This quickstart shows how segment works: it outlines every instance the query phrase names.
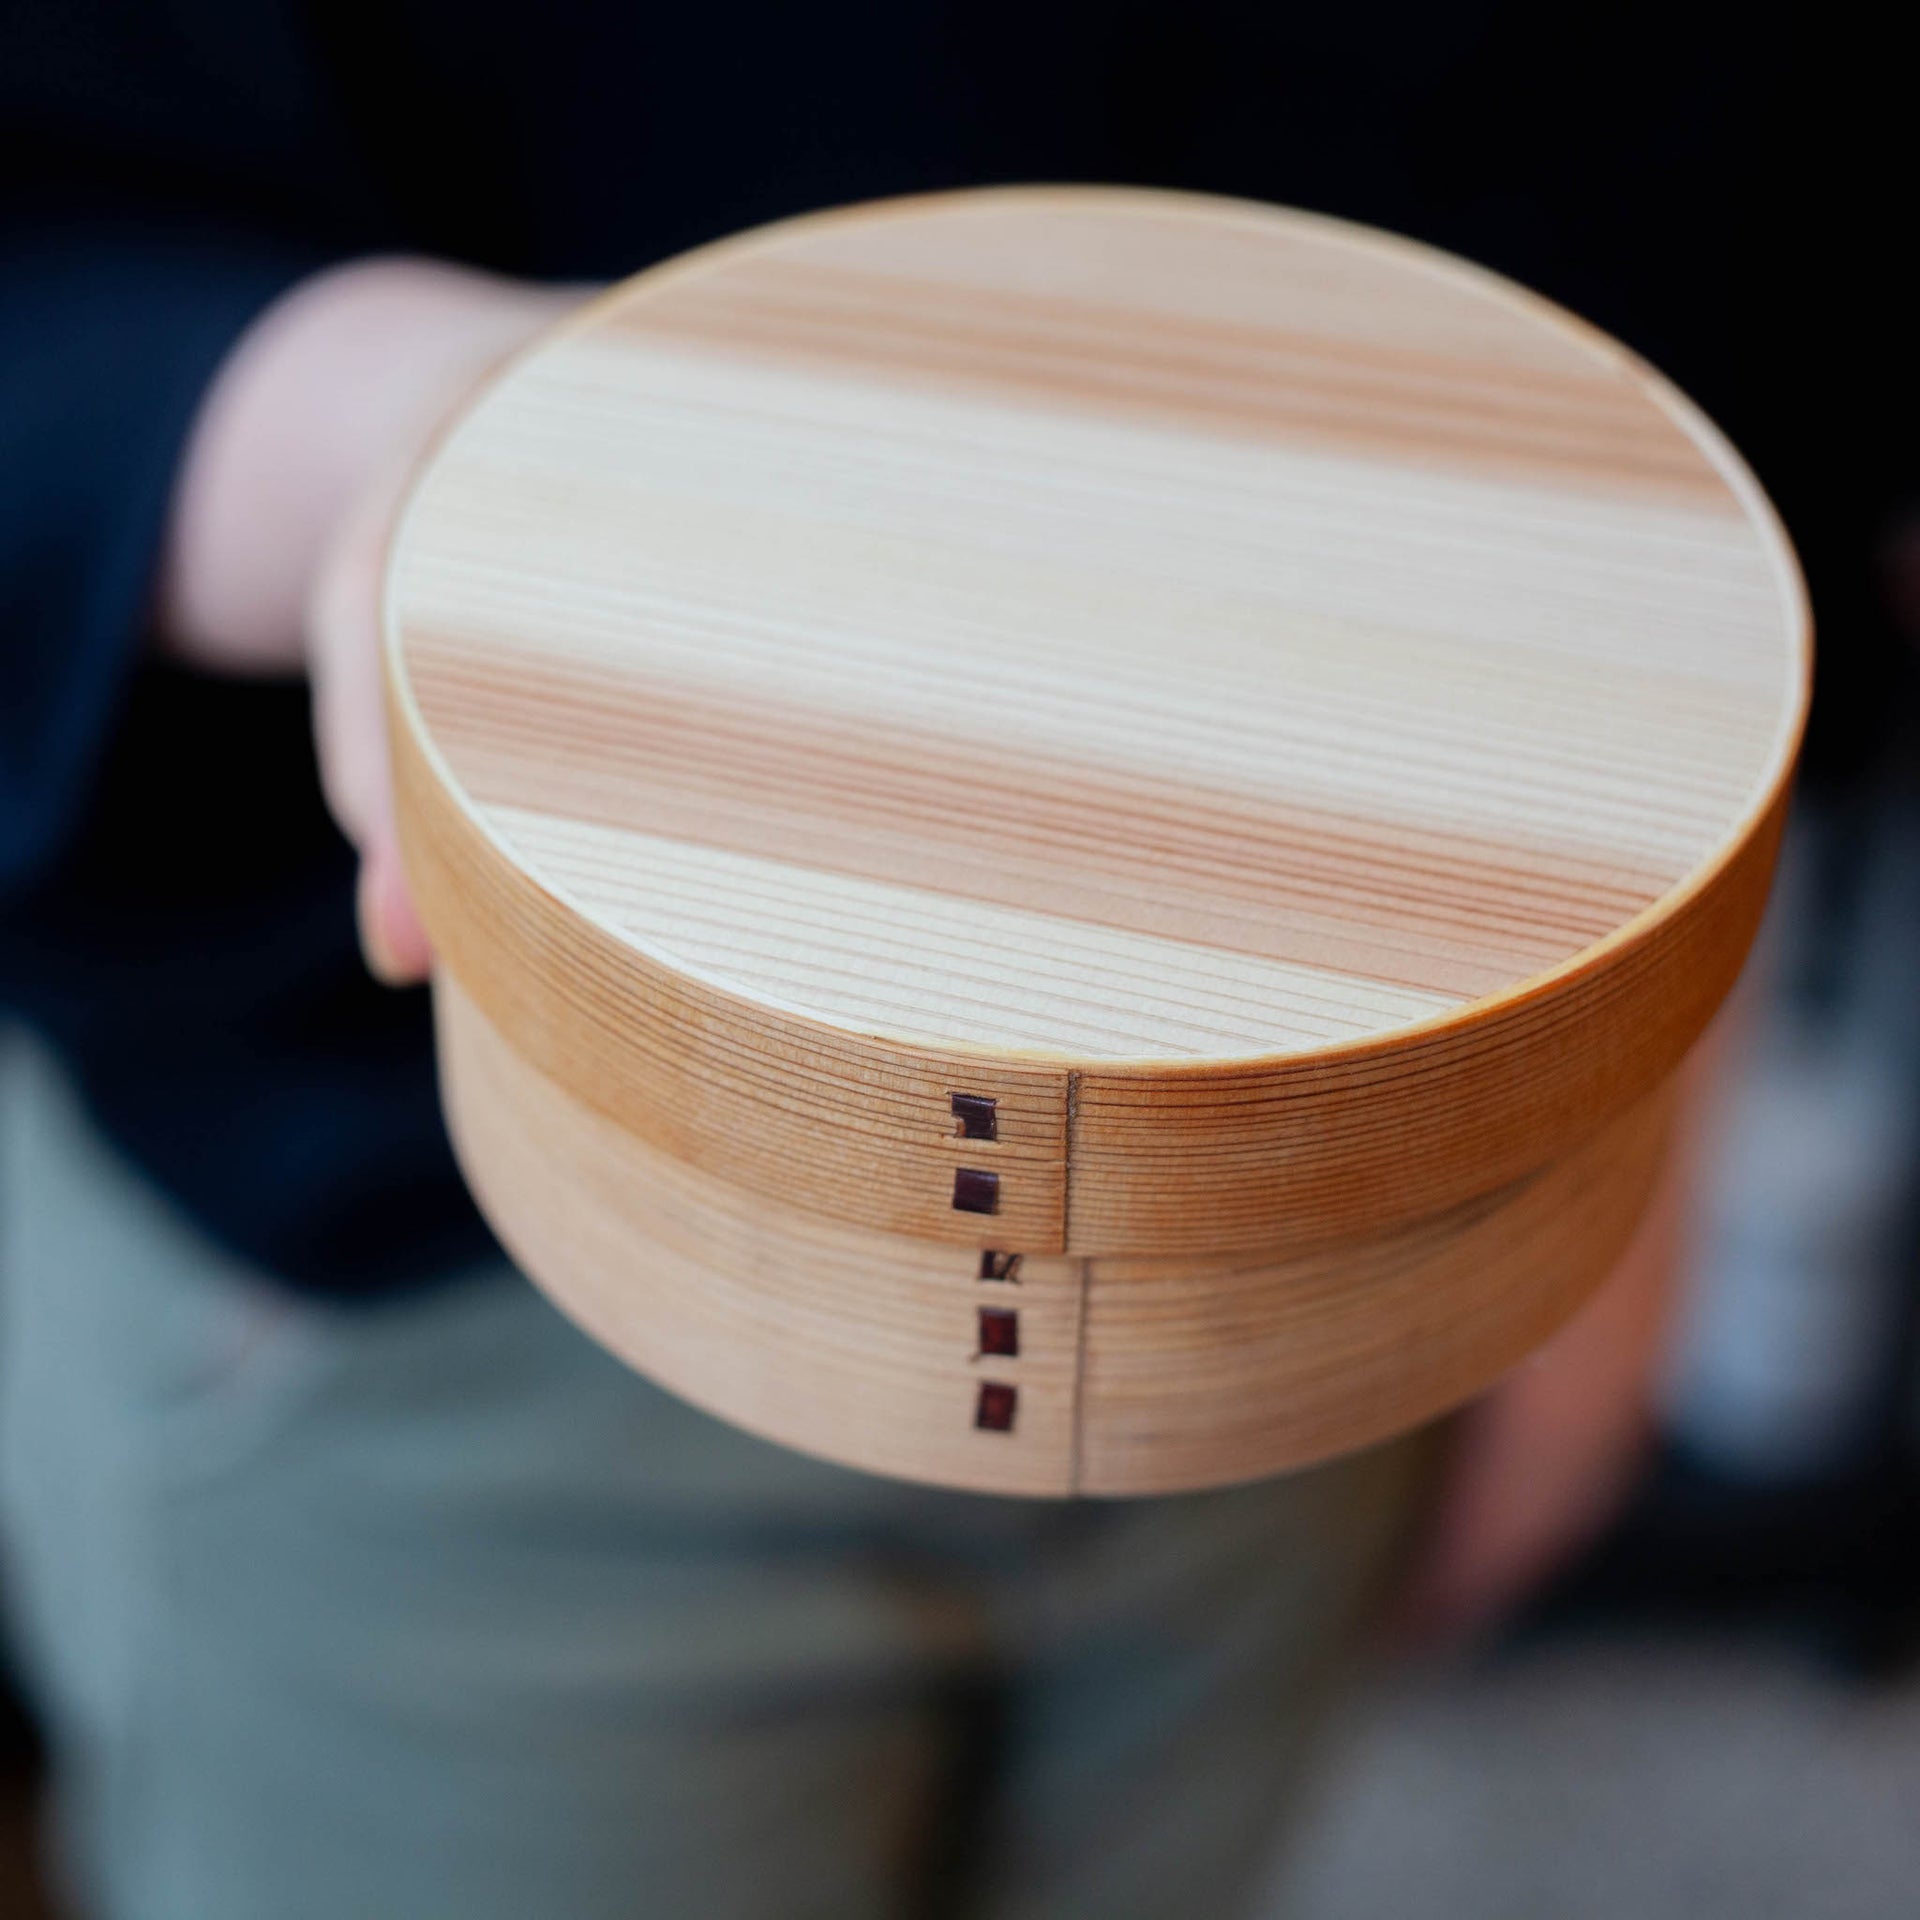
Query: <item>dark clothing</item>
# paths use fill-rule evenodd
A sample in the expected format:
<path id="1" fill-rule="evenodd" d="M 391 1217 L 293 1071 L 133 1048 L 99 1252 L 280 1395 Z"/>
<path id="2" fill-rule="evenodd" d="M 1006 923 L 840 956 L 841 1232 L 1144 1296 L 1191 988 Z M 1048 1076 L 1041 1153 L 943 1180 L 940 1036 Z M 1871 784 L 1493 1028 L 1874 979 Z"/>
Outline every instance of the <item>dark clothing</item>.
<path id="1" fill-rule="evenodd" d="M 1862 145 L 1893 138 L 1902 116 L 1875 106 L 1899 66 L 1862 53 L 1844 132 L 1817 105 L 1830 78 L 1807 27 L 1763 10 L 1617 4 L 1585 27 L 1564 9 L 1482 0 L 1309 9 L 1269 0 L 1006 0 L 681 6 L 419 0 L 3 0 L 0 35 L 0 1000 L 38 1024 L 70 1058 L 104 1128 L 204 1225 L 245 1257 L 310 1287 L 367 1294 L 469 1263 L 484 1244 L 437 1121 L 422 995 L 385 996 L 362 978 L 352 943 L 349 858 L 320 811 L 301 698 L 136 664 L 171 475 L 198 396 L 233 338 L 276 292 L 323 262 L 373 250 L 429 251 L 528 276 L 613 277 L 722 232 L 825 203 L 1001 179 L 1099 179 L 1187 186 L 1305 204 L 1420 235 L 1514 273 L 1618 332 L 1688 386 L 1753 455 L 1807 553 L 1822 613 L 1858 663 L 1894 657 L 1873 621 L 1868 555 L 1881 518 L 1911 483 L 1911 409 L 1894 389 L 1893 243 L 1903 221 L 1844 223 L 1900 178 Z M 1856 671 L 1840 728 L 1881 708 L 1883 675 Z"/>

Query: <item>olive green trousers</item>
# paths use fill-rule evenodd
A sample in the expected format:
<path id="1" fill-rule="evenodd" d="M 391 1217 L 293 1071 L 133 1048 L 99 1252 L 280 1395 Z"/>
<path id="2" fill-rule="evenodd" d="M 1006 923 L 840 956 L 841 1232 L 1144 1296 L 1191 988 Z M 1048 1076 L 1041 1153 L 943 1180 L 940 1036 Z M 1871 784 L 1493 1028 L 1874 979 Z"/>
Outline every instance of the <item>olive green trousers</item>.
<path id="1" fill-rule="evenodd" d="M 1280 1819 L 1418 1500 L 1429 1449 L 1408 1441 L 1312 1473 L 1218 1494 L 1123 1504 L 1033 1504 L 930 1491 L 829 1467 L 747 1437 L 690 1409 L 607 1358 L 506 1267 L 402 1301 L 356 1309 L 292 1300 L 209 1245 L 96 1140 L 51 1064 L 21 1048 L 6 1067 L 0 1225 L 0 1534 L 16 1651 L 56 1745 L 60 1844 L 81 1913 L 100 1920 L 855 1920 L 868 1916 L 1218 1920 L 1267 1910 Z"/>

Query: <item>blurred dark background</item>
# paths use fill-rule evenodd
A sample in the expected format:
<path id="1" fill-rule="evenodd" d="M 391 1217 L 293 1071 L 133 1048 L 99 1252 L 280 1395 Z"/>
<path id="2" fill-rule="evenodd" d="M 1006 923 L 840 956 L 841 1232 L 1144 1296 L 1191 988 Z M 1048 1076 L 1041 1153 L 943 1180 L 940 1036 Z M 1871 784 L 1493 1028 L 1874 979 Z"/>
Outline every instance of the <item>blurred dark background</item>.
<path id="1" fill-rule="evenodd" d="M 1516 275 L 1618 334 L 1686 387 L 1747 452 L 1805 557 L 1822 649 L 1813 733 L 1774 912 L 1747 981 L 1742 1037 L 1715 1111 L 1693 1272 L 1662 1397 L 1662 1448 L 1623 1522 L 1489 1653 L 1394 1675 L 1364 1708 L 1290 1882 L 1306 1917 L 1883 1916 L 1911 1908 L 1920 1877 L 1920 696 L 1920 471 L 1903 257 L 1910 225 L 1910 67 L 1837 9 L 1664 5 L 1104 6 L 977 5 L 814 10 L 639 9 L 666 65 L 722 66 L 772 132 L 752 165 L 711 150 L 666 99 L 635 106 L 621 69 L 580 113 L 632 115 L 637 172 L 666 152 L 703 190 L 663 198 L 622 257 L 544 256 L 527 237 L 525 129 L 500 108 L 499 64 L 539 56 L 527 9 L 476 4 L 460 16 L 468 82 L 450 90 L 417 53 L 448 21 L 434 6 L 312 5 L 302 13 L 358 78 L 344 108 L 376 146 L 403 100 L 408 144 L 381 151 L 383 240 L 529 273 L 617 273 L 718 231 L 837 199 L 987 178 L 1124 178 L 1269 197 L 1410 231 Z M 960 124 L 987 71 L 1032 95 L 1021 121 L 922 165 L 867 95 L 902 37 L 928 39 Z M 0 1849 L 21 1858 L 37 1753 L 25 1718 L 0 1706 L 8 1779 Z M 279 111 L 240 47 L 222 83 L 241 114 Z M 800 97 L 791 78 L 799 42 L 839 77 L 830 97 Z M 238 195 L 306 193 L 294 141 L 276 178 L 234 182 Z M 34 1912 L 24 1868 L 0 1866 L 0 1917 Z M 9 11 L 9 32 L 63 33 L 58 7 Z M 313 238 L 358 228 L 311 195 Z M 0 153 L 15 188 L 31 155 Z M 100 83 L 78 47 L 75 87 Z"/>

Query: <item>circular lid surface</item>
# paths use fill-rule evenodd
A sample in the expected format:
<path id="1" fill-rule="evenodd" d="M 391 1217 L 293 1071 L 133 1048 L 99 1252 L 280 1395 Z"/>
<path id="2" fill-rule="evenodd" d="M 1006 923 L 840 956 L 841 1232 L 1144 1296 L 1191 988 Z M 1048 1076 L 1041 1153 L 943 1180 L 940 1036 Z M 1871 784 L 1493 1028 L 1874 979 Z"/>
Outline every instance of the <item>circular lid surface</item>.
<path id="1" fill-rule="evenodd" d="M 394 550 L 388 598 L 397 723 L 501 867 L 608 952 L 696 985 L 712 1004 L 875 1045 L 1024 1068 L 1170 1072 L 1333 1057 L 1536 997 L 1690 898 L 1756 833 L 1783 790 L 1804 709 L 1808 635 L 1792 556 L 1748 471 L 1687 402 L 1615 343 L 1509 283 L 1409 242 L 1316 217 L 1179 195 L 1016 189 L 894 203 L 777 226 L 643 275 L 597 301 L 507 369 L 456 424 L 418 482 Z"/>

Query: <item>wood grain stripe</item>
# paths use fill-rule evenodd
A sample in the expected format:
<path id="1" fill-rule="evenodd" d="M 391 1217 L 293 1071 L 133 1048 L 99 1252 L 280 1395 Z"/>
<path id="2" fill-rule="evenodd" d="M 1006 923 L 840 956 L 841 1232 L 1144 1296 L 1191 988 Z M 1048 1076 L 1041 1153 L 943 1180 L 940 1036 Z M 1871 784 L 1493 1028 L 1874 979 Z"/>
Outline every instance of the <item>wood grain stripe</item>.
<path id="1" fill-rule="evenodd" d="M 1582 853 L 1356 817 L 1062 761 L 1043 764 L 970 735 L 873 730 L 828 713 L 577 664 L 540 661 L 469 638 L 413 632 L 407 652 L 415 699 L 451 769 L 476 804 L 516 803 L 538 811 L 1314 968 L 1466 1000 L 1570 957 L 1659 897 L 1671 876 Z"/>
<path id="2" fill-rule="evenodd" d="M 716 986 L 858 1031 L 924 1045 L 948 1042 L 1089 1060 L 1261 1053 L 1286 1045 L 1309 1048 L 1432 1017 L 1454 1004 L 1453 996 L 1364 983 L 1355 976 L 1234 955 L 1211 948 L 1073 923 L 1056 914 L 1016 911 L 928 889 L 910 889 L 590 823 L 574 812 L 559 816 L 495 804 L 484 809 L 485 821 L 514 858 L 541 872 L 563 901 L 608 930 Z M 765 938 L 769 924 L 784 930 L 778 943 Z"/>
<path id="3" fill-rule="evenodd" d="M 1023 405 L 1166 423 L 1190 432 L 1285 441 L 1438 466 L 1643 495 L 1651 489 L 1724 507 L 1725 488 L 1696 445 L 1670 420 L 1649 408 L 1626 366 L 1593 360 L 1571 373 L 1548 372 L 1299 333 L 1007 292 L 957 311 L 947 290 L 918 287 L 908 279 L 771 258 L 744 263 L 725 279 L 687 279 L 614 319 L 615 327 L 648 340 L 692 341 L 704 352 L 841 374 L 869 383 L 891 379 Z"/>

